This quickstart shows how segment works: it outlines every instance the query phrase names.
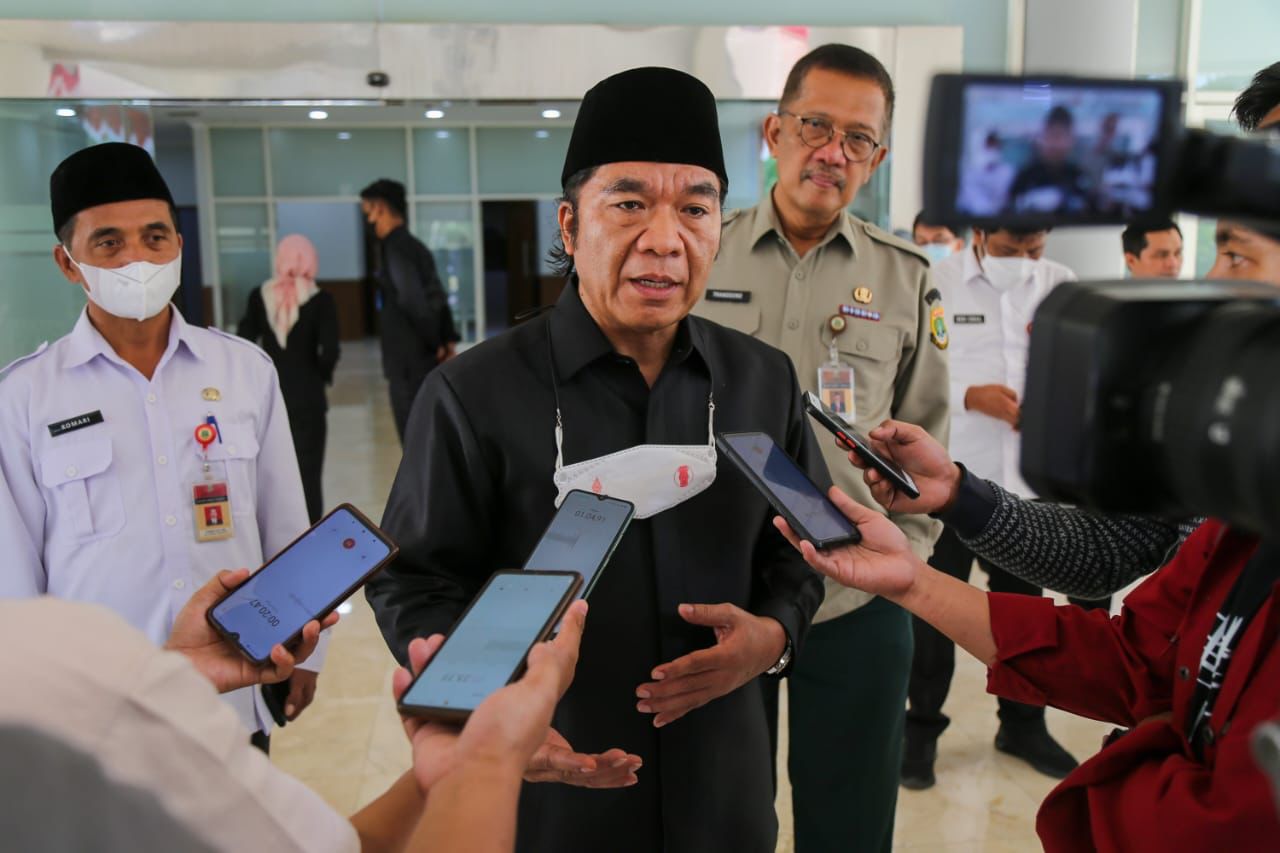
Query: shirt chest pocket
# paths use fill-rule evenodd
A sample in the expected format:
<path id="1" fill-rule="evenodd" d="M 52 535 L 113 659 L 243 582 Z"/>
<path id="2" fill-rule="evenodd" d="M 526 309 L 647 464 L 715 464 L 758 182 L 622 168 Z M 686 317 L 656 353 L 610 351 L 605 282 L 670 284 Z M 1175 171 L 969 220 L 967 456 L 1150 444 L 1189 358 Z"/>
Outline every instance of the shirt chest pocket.
<path id="1" fill-rule="evenodd" d="M 892 328 L 875 326 L 868 322 L 854 319 L 849 321 L 850 328 L 837 340 L 842 361 L 854 369 L 855 396 L 857 420 L 861 423 L 874 426 L 891 415 L 894 385 L 901 353 L 899 332 Z"/>
<path id="2" fill-rule="evenodd" d="M 256 437 L 248 426 L 237 424 L 226 424 L 221 427 L 221 441 L 216 441 L 208 447 L 208 458 L 210 465 L 210 476 L 215 479 L 224 478 L 228 485 L 230 506 L 233 515 L 251 515 L 256 513 L 257 475 L 257 463 L 260 447 Z"/>
<path id="3" fill-rule="evenodd" d="M 125 525 L 124 505 L 118 472 L 113 465 L 113 448 L 109 437 L 49 448 L 40 457 L 41 481 L 49 494 L 53 518 L 49 529 L 56 531 L 70 531 L 78 542 L 87 542 L 118 534 Z"/>
<path id="4" fill-rule="evenodd" d="M 726 301 L 717 301 L 705 300 L 699 313 L 707 319 L 745 334 L 754 336 L 760 330 L 761 314 L 759 306 L 748 303 L 738 303 Z"/>

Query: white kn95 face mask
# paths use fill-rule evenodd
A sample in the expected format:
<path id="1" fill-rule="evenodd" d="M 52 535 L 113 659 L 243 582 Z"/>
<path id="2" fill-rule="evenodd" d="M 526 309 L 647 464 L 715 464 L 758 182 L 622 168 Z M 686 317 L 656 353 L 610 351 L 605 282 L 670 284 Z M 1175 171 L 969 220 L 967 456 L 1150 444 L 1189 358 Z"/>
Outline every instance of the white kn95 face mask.
<path id="1" fill-rule="evenodd" d="M 145 261 L 136 261 L 117 268 L 104 268 L 78 263 L 67 250 L 67 256 L 80 271 L 85 281 L 89 298 L 105 311 L 115 316 L 140 321 L 156 316 L 169 302 L 180 284 L 181 268 L 181 253 L 167 264 L 156 264 Z"/>

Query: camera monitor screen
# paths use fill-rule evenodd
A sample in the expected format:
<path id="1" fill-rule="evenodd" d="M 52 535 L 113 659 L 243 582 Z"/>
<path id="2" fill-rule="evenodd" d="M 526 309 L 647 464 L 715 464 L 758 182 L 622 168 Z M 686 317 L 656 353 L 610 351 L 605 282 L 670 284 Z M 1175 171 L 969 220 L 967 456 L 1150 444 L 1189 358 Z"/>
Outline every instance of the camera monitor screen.
<path id="1" fill-rule="evenodd" d="M 1168 210 L 1163 188 L 1177 126 L 1177 83 L 946 75 L 936 79 L 930 107 L 929 148 L 926 154 L 926 205 L 931 221 L 1035 227 L 1069 224 L 1118 223 Z"/>

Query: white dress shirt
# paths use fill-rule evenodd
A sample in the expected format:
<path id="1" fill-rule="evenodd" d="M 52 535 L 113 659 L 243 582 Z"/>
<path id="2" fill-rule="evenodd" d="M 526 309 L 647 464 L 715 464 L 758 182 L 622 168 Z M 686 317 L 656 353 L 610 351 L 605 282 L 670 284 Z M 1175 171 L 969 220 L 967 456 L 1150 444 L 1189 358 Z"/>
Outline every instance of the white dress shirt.
<path id="1" fill-rule="evenodd" d="M 234 713 L 217 700 L 212 685 L 179 653 L 163 652 L 105 608 L 47 598 L 0 602 L 0 704 L 0 723 L 32 727 L 95 758 L 109 780 L 150 792 L 172 817 L 217 851 L 305 851 L 309 853 L 354 853 L 360 846 L 351 823 L 300 782 L 272 765 L 267 757 L 250 745 Z M 65 820 L 75 820 L 74 782 L 68 788 Z"/>
<path id="2" fill-rule="evenodd" d="M 1020 435 L 1006 422 L 982 413 L 964 409 L 965 393 L 969 387 L 999 383 L 1014 390 L 1021 404 L 1025 383 L 1031 322 L 1037 305 L 1057 284 L 1075 279 L 1074 273 L 1064 265 L 1045 259 L 1036 262 L 1030 281 L 1008 290 L 1000 290 L 986 278 L 972 246 L 932 266 L 934 281 L 942 295 L 948 321 L 952 423 L 950 441 L 950 455 L 978 475 L 1022 496 L 1035 496 L 1019 472 Z"/>
<path id="3" fill-rule="evenodd" d="M 256 568 L 309 527 L 291 433 L 274 366 L 263 351 L 238 337 L 186 324 L 172 308 L 168 345 L 150 381 L 116 354 L 83 312 L 70 334 L 11 365 L 0 377 L 0 485 L 10 494 L 0 501 L 0 537 L 8 553 L 0 571 L 0 598 L 44 595 L 105 605 L 160 645 L 166 640 L 175 616 L 193 593 L 221 569 Z M 211 476 L 228 483 L 234 536 L 223 541 L 196 542 L 192 487 L 204 479 L 204 458 L 193 431 L 212 414 L 221 435 L 207 450 Z M 247 729 L 270 731 L 270 718 L 257 688 L 226 694 Z M 87 425 L 52 434 L 51 426 L 82 417 Z M 319 669 L 319 659 L 312 657 L 306 668 Z"/>

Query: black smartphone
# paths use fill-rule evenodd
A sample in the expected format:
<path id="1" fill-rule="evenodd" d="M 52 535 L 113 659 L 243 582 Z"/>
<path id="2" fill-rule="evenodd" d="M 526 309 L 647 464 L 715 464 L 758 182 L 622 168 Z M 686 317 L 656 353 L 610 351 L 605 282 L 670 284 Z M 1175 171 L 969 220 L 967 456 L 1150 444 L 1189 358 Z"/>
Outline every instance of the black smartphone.
<path id="1" fill-rule="evenodd" d="M 271 649 L 277 644 L 289 645 L 298 639 L 304 626 L 313 619 L 322 619 L 399 553 L 396 545 L 353 505 L 343 503 L 298 537 L 236 589 L 227 593 L 210 607 L 206 615 L 211 626 L 258 666 L 268 663 Z"/>
<path id="2" fill-rule="evenodd" d="M 402 713 L 452 723 L 462 722 L 490 695 L 523 674 L 528 652 L 539 642 L 547 638 L 582 586 L 582 577 L 576 572 L 516 570 L 495 572 L 454 625 L 441 648 L 403 694 L 398 705 Z"/>
<path id="3" fill-rule="evenodd" d="M 767 434 L 760 432 L 716 434 L 716 447 L 740 469 L 798 535 L 820 549 L 861 541 L 861 536 L 856 526 L 845 517 L 799 466 Z"/>
<path id="4" fill-rule="evenodd" d="M 865 462 L 891 481 L 895 487 L 913 499 L 917 499 L 921 496 L 918 488 L 909 474 L 895 463 L 887 459 L 875 451 L 866 437 L 851 427 L 839 416 L 826 407 L 814 392 L 805 392 L 805 407 L 809 414 L 836 437 L 843 440 L 847 446 L 855 450 Z"/>
<path id="5" fill-rule="evenodd" d="M 572 490 L 567 495 L 524 566 L 526 570 L 575 571 L 584 578 L 579 597 L 588 597 L 634 516 L 634 503 L 581 490 Z"/>

